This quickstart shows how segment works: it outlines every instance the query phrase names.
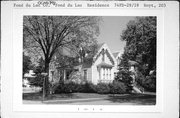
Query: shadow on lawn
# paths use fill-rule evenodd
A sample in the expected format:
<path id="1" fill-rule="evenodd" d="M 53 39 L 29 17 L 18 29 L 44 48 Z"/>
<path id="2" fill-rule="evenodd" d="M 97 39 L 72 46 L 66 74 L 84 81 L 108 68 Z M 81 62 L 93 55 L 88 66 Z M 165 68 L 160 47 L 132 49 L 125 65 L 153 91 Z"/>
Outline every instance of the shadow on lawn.
<path id="1" fill-rule="evenodd" d="M 79 98 L 79 97 L 72 93 L 70 93 L 66 94 L 68 93 L 63 94 L 63 92 L 60 96 L 56 94 L 50 95 L 45 99 L 48 100 L 53 100 L 51 99 L 56 100 L 60 99 L 75 98 Z M 41 101 L 42 99 L 42 93 L 36 92 L 38 93 L 23 93 L 23 100 L 28 100 L 37 101 Z"/>
<path id="2" fill-rule="evenodd" d="M 110 97 L 106 100 L 108 100 L 115 103 L 133 103 L 137 105 L 155 105 L 156 103 L 156 95 L 139 94 L 128 94 L 130 95 L 120 96 L 112 96 L 114 95 L 108 96 Z"/>

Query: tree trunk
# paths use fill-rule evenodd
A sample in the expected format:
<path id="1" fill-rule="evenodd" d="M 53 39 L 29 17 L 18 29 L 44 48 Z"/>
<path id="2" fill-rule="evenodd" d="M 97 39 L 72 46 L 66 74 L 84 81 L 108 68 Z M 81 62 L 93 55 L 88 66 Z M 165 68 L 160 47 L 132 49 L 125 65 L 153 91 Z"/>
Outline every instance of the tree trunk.
<path id="1" fill-rule="evenodd" d="M 47 74 L 44 79 L 43 86 L 43 98 L 47 97 L 49 93 L 49 63 L 50 63 L 49 59 L 45 59 L 45 67 L 44 72 L 47 73 Z"/>

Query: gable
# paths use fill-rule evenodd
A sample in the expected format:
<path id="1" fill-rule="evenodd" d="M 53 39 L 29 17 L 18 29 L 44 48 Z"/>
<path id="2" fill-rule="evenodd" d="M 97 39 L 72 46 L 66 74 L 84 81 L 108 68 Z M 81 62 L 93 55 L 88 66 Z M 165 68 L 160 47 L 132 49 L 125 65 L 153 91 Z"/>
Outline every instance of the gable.
<path id="1" fill-rule="evenodd" d="M 115 59 L 110 51 L 110 50 L 107 46 L 106 44 L 103 44 L 101 48 L 99 49 L 97 54 L 95 55 L 93 59 L 94 63 L 97 63 L 104 62 L 108 64 L 115 65 L 116 61 L 115 63 Z"/>

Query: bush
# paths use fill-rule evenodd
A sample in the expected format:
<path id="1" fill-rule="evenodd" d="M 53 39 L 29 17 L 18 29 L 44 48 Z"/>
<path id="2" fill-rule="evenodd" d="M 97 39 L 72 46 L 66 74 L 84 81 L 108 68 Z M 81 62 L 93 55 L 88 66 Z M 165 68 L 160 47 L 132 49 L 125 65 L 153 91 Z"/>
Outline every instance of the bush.
<path id="1" fill-rule="evenodd" d="M 80 84 L 72 82 L 73 84 L 72 83 L 73 87 L 72 85 L 72 91 L 75 92 L 83 92 L 84 90 L 84 85 L 82 84 Z"/>
<path id="2" fill-rule="evenodd" d="M 156 74 L 155 73 L 151 75 L 144 77 L 146 76 L 142 75 L 142 73 L 138 73 L 136 78 L 138 78 L 136 80 L 138 85 L 141 85 L 139 86 L 144 87 L 142 88 L 146 90 L 144 91 L 148 91 L 155 92 L 156 90 Z"/>
<path id="3" fill-rule="evenodd" d="M 64 83 L 62 82 L 60 82 L 59 85 L 58 84 L 54 91 L 54 93 L 63 93 L 64 91 Z"/>
<path id="4" fill-rule="evenodd" d="M 117 81 L 112 81 L 114 82 L 109 84 L 110 88 L 110 93 L 113 94 L 122 94 L 127 92 L 127 87 L 124 83 Z"/>
<path id="5" fill-rule="evenodd" d="M 96 85 L 95 85 L 91 83 L 86 83 L 82 86 L 84 86 L 84 91 L 82 92 L 91 93 L 96 93 Z"/>
<path id="6" fill-rule="evenodd" d="M 55 93 L 65 93 L 80 92 L 91 93 L 95 93 L 96 92 L 95 87 L 95 85 L 91 83 L 80 84 L 72 82 L 68 82 L 66 83 L 62 82 L 60 83 L 59 83 L 58 87 L 56 87 Z"/>
<path id="7" fill-rule="evenodd" d="M 151 76 L 147 76 L 142 82 L 142 84 L 145 89 L 145 90 L 153 92 L 156 92 L 156 76 L 152 75 Z"/>
<path id="8" fill-rule="evenodd" d="M 55 91 L 55 93 L 70 93 L 78 91 L 75 89 L 77 89 L 77 85 L 75 83 L 71 82 L 68 83 L 60 82 L 58 86 Z"/>
<path id="9" fill-rule="evenodd" d="M 96 89 L 97 93 L 101 94 L 105 94 L 110 93 L 110 89 L 109 84 L 103 83 L 98 83 L 96 87 Z"/>
<path id="10" fill-rule="evenodd" d="M 114 82 L 109 84 L 105 83 L 99 83 L 96 85 L 95 85 L 91 83 L 79 84 L 72 82 L 65 83 L 63 82 L 59 83 L 58 87 L 56 88 L 55 93 L 59 94 L 60 93 L 70 93 L 75 92 L 88 93 L 92 93 L 107 94 L 111 93 L 112 94 L 121 94 L 126 93 L 128 89 L 126 88 L 128 88 L 124 83 L 116 81 L 112 81 Z"/>

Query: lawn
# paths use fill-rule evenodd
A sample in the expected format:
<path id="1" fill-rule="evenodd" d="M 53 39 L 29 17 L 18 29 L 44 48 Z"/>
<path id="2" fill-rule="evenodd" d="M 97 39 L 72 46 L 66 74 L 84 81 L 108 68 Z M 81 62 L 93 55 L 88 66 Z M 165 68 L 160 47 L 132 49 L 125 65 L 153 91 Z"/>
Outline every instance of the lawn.
<path id="1" fill-rule="evenodd" d="M 56 94 L 50 95 L 45 99 L 48 100 L 63 100 L 72 99 L 76 99 L 91 98 L 103 98 L 108 96 L 109 95 L 104 95 L 93 93 L 64 93 L 60 94 Z M 38 93 L 23 93 L 23 100 L 29 100 L 38 101 L 42 100 L 42 93 L 36 92 Z"/>
<path id="2" fill-rule="evenodd" d="M 66 94 L 68 93 L 63 93 L 61 94 L 57 94 L 49 95 L 44 102 L 44 103 L 49 104 L 61 104 L 80 103 L 82 104 L 86 102 L 86 104 L 96 104 L 97 102 L 104 101 L 102 104 L 105 103 L 122 104 L 126 103 L 134 105 L 155 105 L 156 103 L 156 95 L 152 94 L 121 94 L 123 95 L 117 94 L 116 95 L 110 94 L 105 94 L 87 93 L 72 93 Z M 36 93 L 23 93 L 23 100 L 25 101 L 29 101 L 28 103 L 32 103 L 30 101 L 35 102 L 36 101 L 42 101 L 42 93 L 38 93 L 38 92 Z"/>

